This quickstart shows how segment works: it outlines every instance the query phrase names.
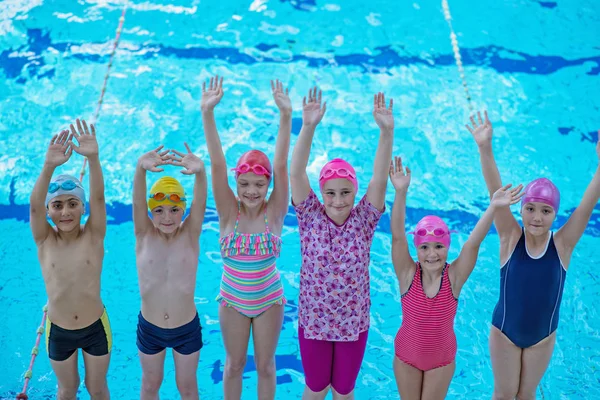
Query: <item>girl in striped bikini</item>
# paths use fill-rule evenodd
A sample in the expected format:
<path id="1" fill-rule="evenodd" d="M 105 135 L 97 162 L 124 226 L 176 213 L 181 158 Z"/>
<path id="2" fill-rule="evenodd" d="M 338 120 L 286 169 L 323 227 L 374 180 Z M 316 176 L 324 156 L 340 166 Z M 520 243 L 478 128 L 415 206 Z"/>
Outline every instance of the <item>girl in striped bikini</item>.
<path id="1" fill-rule="evenodd" d="M 291 102 L 280 81 L 271 82 L 273 95 L 280 112 L 280 123 L 273 169 L 265 153 L 254 149 L 242 155 L 234 169 L 237 186 L 237 199 L 228 183 L 227 166 L 216 127 L 213 110 L 223 96 L 222 81 L 218 76 L 210 79 L 209 85 L 203 84 L 201 109 L 205 135 L 210 157 L 213 189 L 219 219 L 221 252 L 223 260 L 223 274 L 220 293 L 217 299 L 220 303 L 219 318 L 226 354 L 223 378 L 224 400 L 241 399 L 242 375 L 246 362 L 249 337 L 252 329 L 255 353 L 254 357 L 258 378 L 258 399 L 274 399 L 276 383 L 275 353 L 283 321 L 285 300 L 282 285 L 275 261 L 279 255 L 281 244 L 280 237 L 289 202 L 287 163 L 291 129 Z M 270 198 L 266 199 L 269 183 L 273 179 L 273 188 Z"/>
<path id="2" fill-rule="evenodd" d="M 396 157 L 390 166 L 390 179 L 396 191 L 391 220 L 392 236 L 392 260 L 400 288 L 402 309 L 402 324 L 395 338 L 394 372 L 401 400 L 445 399 L 455 368 L 455 358 L 457 347 L 454 325 L 458 297 L 462 288 L 475 266 L 480 245 L 491 226 L 496 212 L 518 202 L 521 197 L 521 185 L 513 189 L 508 185 L 496 191 L 492 196 L 491 203 L 474 228 L 456 260 L 449 265 L 447 261 L 450 238 L 450 231 L 442 219 L 431 215 L 420 220 L 413 232 L 418 261 L 414 261 L 409 252 L 405 229 L 405 219 L 406 197 L 411 178 L 410 169 L 404 171 L 401 158 Z"/>

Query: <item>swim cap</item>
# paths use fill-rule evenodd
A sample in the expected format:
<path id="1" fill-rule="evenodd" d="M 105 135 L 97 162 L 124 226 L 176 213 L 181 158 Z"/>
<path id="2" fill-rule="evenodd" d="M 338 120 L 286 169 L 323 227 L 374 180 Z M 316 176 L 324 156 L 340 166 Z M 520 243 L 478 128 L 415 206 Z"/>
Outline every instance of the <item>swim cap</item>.
<path id="1" fill-rule="evenodd" d="M 148 200 L 148 208 L 151 212 L 155 208 L 164 204 L 167 203 L 180 207 L 185 211 L 186 207 L 185 194 L 184 188 L 177 179 L 167 176 L 162 178 L 161 178 L 154 183 L 150 190 L 150 197 Z M 166 196 L 162 200 L 157 200 L 151 197 L 160 192 Z M 176 202 L 171 200 L 169 195 L 177 195 L 182 201 Z"/>
<path id="2" fill-rule="evenodd" d="M 339 158 L 335 158 L 324 165 L 320 173 L 319 182 L 321 190 L 326 182 L 333 179 L 348 179 L 353 185 L 356 192 L 357 190 L 357 180 L 356 173 L 354 169 L 349 163 L 344 160 Z"/>
<path id="3" fill-rule="evenodd" d="M 525 193 L 521 201 L 521 209 L 527 202 L 538 202 L 546 204 L 552 207 L 557 215 L 560 203 L 560 193 L 557 187 L 547 178 L 538 178 L 529 183 L 524 190 Z"/>
<path id="4" fill-rule="evenodd" d="M 51 200 L 61 195 L 68 194 L 75 196 L 82 202 L 84 207 L 86 202 L 85 197 L 85 192 L 81 183 L 78 179 L 73 176 L 66 174 L 60 174 L 53 179 L 49 185 L 45 201 L 45 205 L 47 206 Z"/>
<path id="5" fill-rule="evenodd" d="M 430 215 L 422 218 L 417 224 L 414 231 L 409 233 L 414 235 L 414 243 L 417 248 L 423 243 L 432 242 L 437 242 L 442 243 L 445 247 L 449 248 L 451 242 L 450 231 L 444 221 L 436 216 Z"/>
<path id="6" fill-rule="evenodd" d="M 234 169 L 236 180 L 240 174 L 252 172 L 258 175 L 263 175 L 270 179 L 272 174 L 272 170 L 270 161 L 267 155 L 263 152 L 259 150 L 250 150 L 243 154 L 239 159 Z"/>

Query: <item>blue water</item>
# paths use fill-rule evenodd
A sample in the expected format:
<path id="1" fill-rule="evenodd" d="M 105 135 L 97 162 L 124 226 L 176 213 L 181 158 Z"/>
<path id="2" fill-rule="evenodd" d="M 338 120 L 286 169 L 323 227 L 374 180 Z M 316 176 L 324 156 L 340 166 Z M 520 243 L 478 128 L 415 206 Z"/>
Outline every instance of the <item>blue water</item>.
<path id="1" fill-rule="evenodd" d="M 459 231 L 451 252 L 451 260 L 488 203 L 474 142 L 464 127 L 469 111 L 454 59 L 440 1 L 346 0 L 240 0 L 131 2 L 98 125 L 109 213 L 102 295 L 110 315 L 115 340 L 108 381 L 114 399 L 133 399 L 138 396 L 141 374 L 135 343 L 135 326 L 139 306 L 130 200 L 135 161 L 140 154 L 159 145 L 182 149 L 184 139 L 208 163 L 199 116 L 200 82 L 215 73 L 225 76 L 225 97 L 217 109 L 217 122 L 229 164 L 252 146 L 273 154 L 278 118 L 267 81 L 274 76 L 288 83 L 295 108 L 292 147 L 301 126 L 300 100 L 312 84 L 321 86 L 329 109 L 315 137 L 309 168 L 311 182 L 316 188 L 318 170 L 326 159 L 341 156 L 350 160 L 360 173 L 370 173 L 378 132 L 371 116 L 371 95 L 380 89 L 394 99 L 396 120 L 394 154 L 401 155 L 414 172 L 406 214 L 410 225 L 427 213 L 437 213 Z M 519 0 L 513 2 L 449 0 L 474 108 L 488 108 L 495 128 L 495 152 L 504 180 L 520 183 L 542 175 L 550 178 L 562 189 L 562 207 L 557 223 L 559 227 L 576 207 L 598 162 L 593 148 L 600 125 L 600 46 L 600 6 L 596 0 L 543 1 Z M 0 8 L 0 252 L 3 261 L 0 270 L 0 398 L 12 398 L 21 388 L 46 296 L 34 245 L 28 226 L 28 197 L 39 172 L 49 137 L 77 117 L 91 118 L 99 95 L 122 2 L 24 1 L 4 0 Z M 588 229 L 574 252 L 565 287 L 555 354 L 537 396 L 546 399 L 600 399 L 600 332 L 598 258 L 600 207 L 596 207 Z M 492 231 L 482 246 L 478 265 L 460 296 L 456 327 L 459 347 L 456 372 L 448 399 L 489 399 L 493 383 L 487 340 L 491 316 L 499 291 L 498 238 Z M 366 355 L 356 388 L 356 399 L 397 399 L 392 369 L 393 338 L 401 322 L 399 291 L 391 263 L 389 217 L 387 212 L 380 222 L 372 247 L 372 323 Z M 201 395 L 206 399 L 221 399 L 224 355 L 215 300 L 221 272 L 214 199 L 209 194 L 195 300 L 204 326 L 205 343 L 198 370 Z M 291 209 L 284 228 L 284 247 L 279 264 L 289 304 L 277 353 L 278 399 L 299 399 L 304 382 L 296 335 L 300 256 L 296 219 Z M 53 398 L 57 383 L 42 345 L 30 386 L 30 398 Z M 165 399 L 177 399 L 172 360 L 168 356 L 161 396 Z M 244 399 L 256 399 L 256 375 L 251 356 L 244 377 Z M 77 174 L 83 160 L 76 155 L 61 171 Z M 390 186 L 387 197 L 389 211 L 394 195 Z M 182 180 L 188 192 L 193 180 Z M 81 399 L 89 398 L 82 386 Z"/>

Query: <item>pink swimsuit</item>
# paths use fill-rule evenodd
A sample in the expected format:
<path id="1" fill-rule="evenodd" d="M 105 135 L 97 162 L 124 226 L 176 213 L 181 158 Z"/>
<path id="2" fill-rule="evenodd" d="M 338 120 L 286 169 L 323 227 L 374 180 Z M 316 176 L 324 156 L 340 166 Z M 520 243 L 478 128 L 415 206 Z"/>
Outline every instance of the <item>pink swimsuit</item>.
<path id="1" fill-rule="evenodd" d="M 408 290 L 401 298 L 403 320 L 394 342 L 396 356 L 403 362 L 420 370 L 426 371 L 445 366 L 450 364 L 454 361 L 457 350 L 457 344 L 454 329 L 454 319 L 456 314 L 458 301 L 453 295 L 448 273 L 450 265 L 446 264 L 442 273 L 440 288 L 436 296 L 432 298 L 427 297 L 422 287 L 422 272 L 420 263 L 416 262 L 417 267 L 411 284 Z"/>

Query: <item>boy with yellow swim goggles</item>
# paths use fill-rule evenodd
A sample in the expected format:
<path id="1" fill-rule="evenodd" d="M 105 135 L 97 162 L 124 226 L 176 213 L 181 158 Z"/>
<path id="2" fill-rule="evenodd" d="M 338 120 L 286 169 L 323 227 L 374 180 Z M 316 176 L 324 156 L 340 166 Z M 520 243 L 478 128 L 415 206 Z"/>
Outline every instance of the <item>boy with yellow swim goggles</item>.
<path id="1" fill-rule="evenodd" d="M 200 158 L 193 154 L 186 142 L 187 154 L 173 150 L 162 150 L 162 146 L 143 155 L 138 161 L 134 179 L 133 202 L 133 216 L 136 241 L 136 260 L 142 305 L 138 318 L 137 343 L 143 374 L 141 399 L 157 398 L 162 381 L 166 348 L 172 348 L 176 371 L 176 380 L 181 397 L 187 399 L 199 399 L 196 375 L 202 341 L 201 327 L 194 300 L 199 252 L 199 242 L 205 210 L 207 194 L 206 174 L 204 164 Z M 146 189 L 146 171 L 163 172 L 162 165 L 172 165 L 184 168 L 181 173 L 195 176 L 193 199 L 188 216 L 184 219 L 187 201 L 184 189 L 178 180 L 172 177 L 164 177 L 155 182 L 148 195 Z"/>

